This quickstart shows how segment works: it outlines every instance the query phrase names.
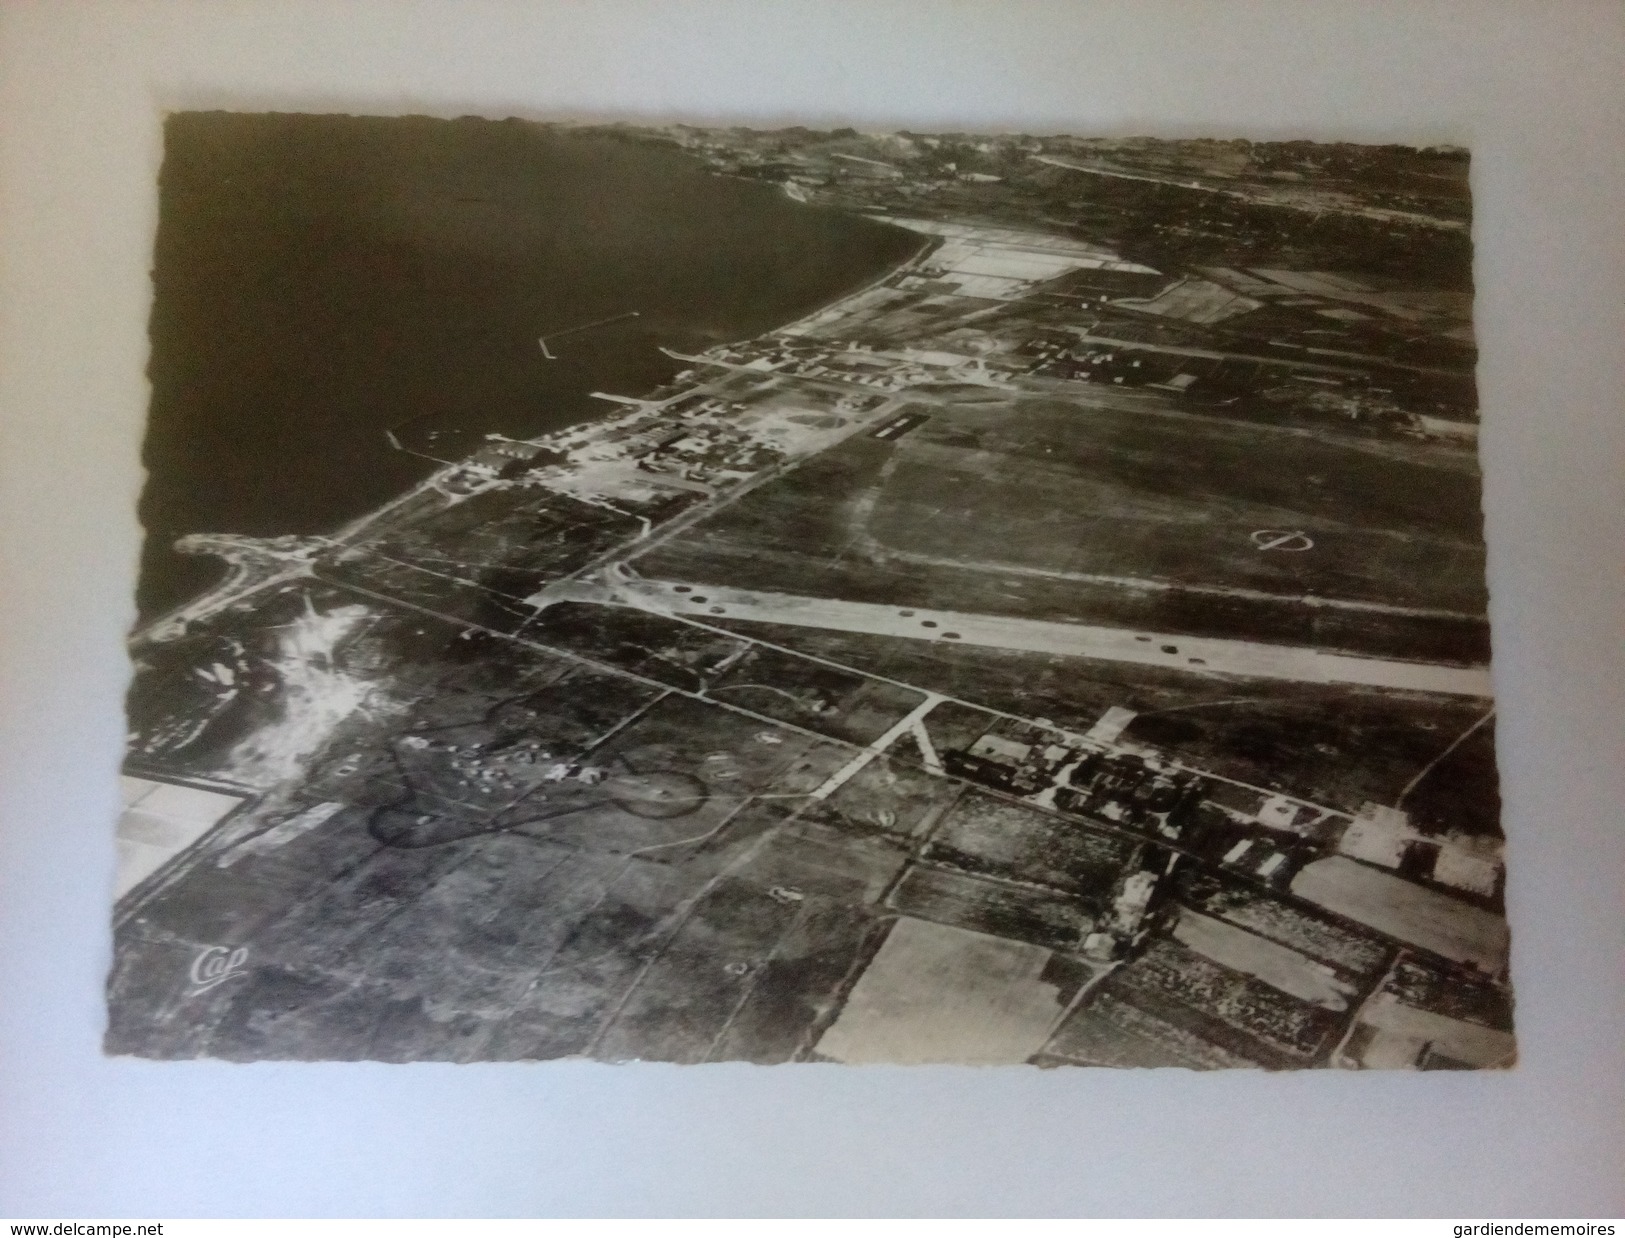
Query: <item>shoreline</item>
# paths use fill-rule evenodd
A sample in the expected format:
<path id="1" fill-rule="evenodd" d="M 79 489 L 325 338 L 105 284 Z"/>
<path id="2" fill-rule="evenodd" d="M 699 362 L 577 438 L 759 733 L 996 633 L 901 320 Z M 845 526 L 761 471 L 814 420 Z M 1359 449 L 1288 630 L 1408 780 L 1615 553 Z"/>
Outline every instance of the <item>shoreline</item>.
<path id="1" fill-rule="evenodd" d="M 285 553 L 276 543 L 298 542 L 302 548 L 298 553 L 306 560 L 365 536 L 379 521 L 434 489 L 446 495 L 445 485 L 473 465 L 483 446 L 457 461 L 441 464 L 413 486 L 325 534 L 283 535 L 261 538 L 231 533 L 203 532 L 184 534 L 169 546 L 169 553 L 216 555 L 225 563 L 223 576 L 216 583 L 133 629 L 125 642 L 132 650 L 146 644 L 172 638 L 195 622 L 202 621 L 272 585 L 309 573 L 286 570 L 254 578 L 256 574 L 243 564 L 244 553 L 261 552 L 268 558 L 282 558 Z M 739 346 L 783 334 L 863 296 L 916 265 L 940 244 L 940 238 L 927 237 L 923 244 L 901 262 L 858 287 L 788 321 L 748 337 L 710 346 L 705 353 Z M 601 415 L 514 441 L 545 450 L 553 439 L 613 426 L 626 411 L 612 408 Z M 201 544 L 194 550 L 180 550 L 181 543 L 195 537 Z M 625 397 L 640 405 L 650 400 L 647 392 L 641 397 Z M 230 543 L 219 548 L 202 544 L 211 541 Z M 478 491 L 454 497 L 458 501 Z"/>

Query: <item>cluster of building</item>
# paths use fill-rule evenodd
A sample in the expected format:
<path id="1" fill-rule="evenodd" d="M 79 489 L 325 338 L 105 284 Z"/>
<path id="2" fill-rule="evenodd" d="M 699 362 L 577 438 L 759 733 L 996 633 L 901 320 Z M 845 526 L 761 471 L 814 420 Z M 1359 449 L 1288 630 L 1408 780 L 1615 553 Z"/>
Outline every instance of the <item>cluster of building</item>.
<path id="1" fill-rule="evenodd" d="M 1164 386 L 1179 392 L 1186 390 L 1198 380 L 1197 375 L 1186 372 L 1179 362 L 1119 347 L 1092 345 L 1074 339 L 1062 342 L 1046 338 L 1028 345 L 1036 359 L 1031 367 L 1034 373 L 1078 381 L 1131 386 Z"/>
<path id="2" fill-rule="evenodd" d="M 930 379 L 928 370 L 906 364 L 906 359 L 886 354 L 876 354 L 873 346 L 856 343 L 801 346 L 782 343 L 764 350 L 750 350 L 738 345 L 714 349 L 710 355 L 718 361 L 743 369 L 869 386 L 881 392 L 897 391 Z"/>
<path id="3" fill-rule="evenodd" d="M 1048 732 L 1018 738 L 990 731 L 965 750 L 942 753 L 944 771 L 1066 813 L 1107 822 L 1208 854 L 1215 863 L 1265 884 L 1285 889 L 1302 866 L 1326 852 L 1344 815 L 1290 798 L 1220 780 L 1170 762 L 1152 749 L 1118 745 L 1111 739 Z"/>
<path id="4" fill-rule="evenodd" d="M 503 804 L 544 784 L 571 782 L 593 787 L 607 778 L 609 771 L 603 767 L 559 757 L 536 740 L 522 733 L 489 732 L 472 734 L 464 732 L 452 738 L 430 734 L 409 734 L 396 741 L 409 780 L 427 779 L 435 784 L 457 788 L 458 796 L 474 795 L 482 798 L 464 806 L 481 807 L 490 805 L 483 797 L 500 796 Z M 331 771 L 336 777 L 348 777 L 358 772 L 361 754 L 352 754 Z"/>
<path id="5" fill-rule="evenodd" d="M 1179 859 L 1178 855 L 1152 848 L 1116 885 L 1111 905 L 1082 943 L 1082 953 L 1095 962 L 1110 962 L 1120 959 L 1143 940 L 1152 929 L 1151 913 L 1159 887 L 1165 877 L 1171 875 Z"/>
<path id="6" fill-rule="evenodd" d="M 1503 845 L 1502 840 L 1475 836 L 1425 836 L 1411 824 L 1408 814 L 1400 808 L 1367 802 L 1349 824 L 1338 841 L 1339 854 L 1400 873 L 1412 879 L 1426 881 L 1457 892 L 1491 900 L 1504 886 Z"/>
<path id="7" fill-rule="evenodd" d="M 878 367 L 871 379 L 848 368 L 838 374 L 821 363 L 834 357 L 817 356 L 796 362 L 803 369 L 883 388 L 872 395 L 856 393 L 845 396 L 779 390 L 768 372 L 787 358 L 769 355 L 760 358 L 765 383 L 736 400 L 698 387 L 664 400 L 615 400 L 629 406 L 622 414 L 529 441 L 493 437 L 458 465 L 435 476 L 435 487 L 456 500 L 505 484 L 535 484 L 586 499 L 636 500 L 651 498 L 662 486 L 710 492 L 744 480 L 789 458 L 826 445 L 845 431 L 853 419 L 887 401 L 889 389 L 907 385 L 907 377 Z"/>
<path id="8" fill-rule="evenodd" d="M 677 425 L 668 420 L 646 449 L 636 457 L 636 467 L 649 473 L 663 474 L 710 487 L 736 482 L 783 460 L 784 453 L 737 425 L 737 416 L 746 406 L 716 398 L 696 397 L 683 401 L 684 409 L 668 408 L 667 414 L 676 413 Z"/>
<path id="9" fill-rule="evenodd" d="M 1068 784 L 1055 790 L 1054 805 L 1064 811 L 1093 816 L 1174 841 L 1181 839 L 1196 822 L 1198 809 L 1208 795 L 1209 779 L 1135 753 L 1098 751 L 1089 753 L 1070 768 Z"/>
<path id="10" fill-rule="evenodd" d="M 1259 886 L 1290 892 L 1494 975 L 1504 953 L 1495 935 L 1499 917 L 1492 909 L 1504 882 L 1499 840 L 1422 834 L 1398 808 L 1369 804 L 1353 815 L 1174 764 L 1154 749 L 1121 742 L 1120 734 L 1134 714 L 1113 708 L 1085 735 L 1074 734 L 1044 723 L 999 723 L 962 750 L 941 751 L 943 771 L 1062 813 L 1131 830 L 1146 837 L 1141 860 L 1114 891 L 1112 908 L 1097 925 L 1084 953 L 1097 960 L 1118 959 L 1145 934 L 1160 883 L 1184 852 Z"/>

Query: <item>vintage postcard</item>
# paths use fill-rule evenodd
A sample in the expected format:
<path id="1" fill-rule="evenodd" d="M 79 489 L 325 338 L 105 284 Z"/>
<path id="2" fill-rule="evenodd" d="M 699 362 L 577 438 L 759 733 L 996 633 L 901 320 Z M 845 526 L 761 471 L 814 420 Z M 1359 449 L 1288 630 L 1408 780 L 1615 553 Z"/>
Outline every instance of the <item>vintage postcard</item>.
<path id="1" fill-rule="evenodd" d="M 167 121 L 155 259 L 146 494 L 106 1050 L 154 1058 L 917 1063 L 1293 1068 L 1492 1069 L 1514 1061 L 1478 458 L 1468 152 L 1448 147 L 544 123 L 184 112 Z"/>

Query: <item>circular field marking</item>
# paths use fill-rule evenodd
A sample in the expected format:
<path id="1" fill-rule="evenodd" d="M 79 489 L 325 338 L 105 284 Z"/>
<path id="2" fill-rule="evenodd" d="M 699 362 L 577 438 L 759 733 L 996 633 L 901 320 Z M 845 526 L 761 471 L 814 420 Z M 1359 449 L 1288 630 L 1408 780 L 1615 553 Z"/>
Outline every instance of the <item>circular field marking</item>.
<path id="1" fill-rule="evenodd" d="M 615 775 L 605 785 L 610 801 L 623 810 L 635 816 L 658 819 L 683 816 L 697 811 L 709 797 L 704 782 L 690 774 L 671 770 L 655 770 L 646 773 Z"/>
<path id="2" fill-rule="evenodd" d="M 1259 551 L 1281 550 L 1291 552 L 1303 552 L 1313 548 L 1315 542 L 1301 531 L 1297 530 L 1261 529 L 1251 533 L 1251 540 Z"/>

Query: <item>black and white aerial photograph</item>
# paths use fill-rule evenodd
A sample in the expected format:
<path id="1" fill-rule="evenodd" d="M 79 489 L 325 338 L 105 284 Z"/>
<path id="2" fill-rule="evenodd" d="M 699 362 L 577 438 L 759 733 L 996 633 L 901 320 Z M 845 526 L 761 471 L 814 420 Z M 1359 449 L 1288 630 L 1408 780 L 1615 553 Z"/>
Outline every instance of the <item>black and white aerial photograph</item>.
<path id="1" fill-rule="evenodd" d="M 1515 1062 L 1478 449 L 1469 152 L 1460 147 L 615 123 L 178 111 L 165 124 L 153 257 L 143 554 L 132 634 L 106 1053 L 156 1059 L 840 1063 L 1371 1070 L 1503 1069 Z"/>

